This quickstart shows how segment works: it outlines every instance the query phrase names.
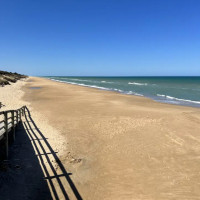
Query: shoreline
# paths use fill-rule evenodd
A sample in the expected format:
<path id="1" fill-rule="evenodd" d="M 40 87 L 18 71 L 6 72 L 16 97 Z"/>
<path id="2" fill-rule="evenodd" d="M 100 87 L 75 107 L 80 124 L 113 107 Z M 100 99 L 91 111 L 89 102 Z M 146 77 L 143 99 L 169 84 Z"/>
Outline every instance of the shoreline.
<path id="1" fill-rule="evenodd" d="M 80 83 L 71 82 L 67 81 L 58 80 L 51 78 L 45 77 L 41 77 L 39 78 L 43 78 L 57 82 L 64 83 L 72 85 L 82 86 L 83 87 L 92 88 L 100 90 L 114 92 L 126 95 L 137 96 L 139 96 L 147 98 L 152 100 L 156 102 L 168 104 L 173 105 L 183 106 L 188 107 L 200 108 L 200 102 L 187 99 L 182 99 L 165 95 L 163 95 L 157 94 L 157 100 L 155 97 L 141 94 L 134 92 L 126 92 L 119 89 L 111 89 L 99 86 L 93 85 L 88 85 Z M 173 99 L 174 101 L 175 102 L 171 101 L 170 103 L 169 99 Z"/>
<path id="2" fill-rule="evenodd" d="M 59 131 L 63 139 L 62 143 L 66 148 L 60 158 L 61 162 L 72 173 L 71 177 L 83 198 L 91 200 L 95 198 L 96 200 L 105 199 L 113 200 L 124 199 L 182 199 L 197 198 L 200 194 L 197 188 L 199 181 L 198 166 L 200 162 L 198 158 L 200 151 L 199 143 L 200 139 L 199 132 L 200 113 L 198 108 L 190 107 L 180 106 L 156 102 L 147 98 L 121 94 L 115 92 L 100 90 L 73 85 L 60 83 L 43 78 L 34 77 L 30 77 L 31 82 L 27 82 L 24 88 L 25 94 L 24 99 L 30 103 L 32 109 L 42 114 L 55 129 Z M 30 89 L 30 87 L 35 87 L 38 89 Z"/>
<path id="3" fill-rule="evenodd" d="M 184 107 L 195 108 L 199 109 L 200 107 L 200 106 L 196 106 L 180 104 L 171 103 L 162 101 L 156 100 L 150 97 L 142 95 L 130 94 L 118 91 L 106 89 L 102 89 L 97 87 L 92 87 L 87 85 L 83 85 L 76 83 L 72 83 L 64 81 L 61 81 L 53 79 L 42 77 L 35 77 L 38 78 L 45 79 L 56 82 L 66 84 L 78 86 L 87 88 L 92 89 L 99 91 L 111 92 L 112 93 L 124 95 L 131 96 L 134 98 L 135 97 L 139 97 L 144 98 L 148 100 L 152 101 L 156 103 L 164 104 L 164 105 L 168 104 L 166 105 L 179 106 Z M 195 104 L 197 104 L 196 102 Z"/>

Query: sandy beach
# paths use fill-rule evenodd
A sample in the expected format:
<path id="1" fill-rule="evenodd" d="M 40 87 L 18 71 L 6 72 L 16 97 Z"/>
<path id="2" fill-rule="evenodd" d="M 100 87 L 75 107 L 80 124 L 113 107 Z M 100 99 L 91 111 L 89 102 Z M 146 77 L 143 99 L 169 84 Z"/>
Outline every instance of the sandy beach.
<path id="1" fill-rule="evenodd" d="M 10 108 L 14 106 L 27 105 L 37 125 L 43 134 L 48 140 L 54 150 L 58 152 L 58 157 L 67 171 L 70 175 L 70 177 L 83 199 L 92 200 L 122 200 L 145 199 L 149 200 L 200 199 L 200 175 L 199 171 L 200 139 L 199 129 L 200 119 L 200 109 L 196 108 L 172 105 L 159 103 L 146 98 L 100 90 L 57 82 L 42 78 L 32 77 L 25 81 L 20 81 L 15 84 L 0 89 L 0 96 L 3 103 L 9 105 L 2 108 L 5 109 Z M 13 103 L 9 103 L 10 96 L 11 91 L 20 93 Z M 78 199 L 71 194 L 68 188 L 70 199 Z M 60 190 L 56 180 L 54 181 L 56 190 Z M 65 199 L 63 196 L 58 199 Z M 2 93 L 2 89 L 7 92 Z M 11 89 L 14 85 L 15 89 Z"/>

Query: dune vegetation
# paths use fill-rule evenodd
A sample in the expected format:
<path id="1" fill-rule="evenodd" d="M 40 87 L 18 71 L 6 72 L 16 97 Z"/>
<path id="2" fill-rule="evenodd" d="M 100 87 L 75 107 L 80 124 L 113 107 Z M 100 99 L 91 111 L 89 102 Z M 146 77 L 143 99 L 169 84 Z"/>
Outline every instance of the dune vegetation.
<path id="1" fill-rule="evenodd" d="M 15 72 L 15 73 L 3 71 L 0 71 L 0 86 L 9 85 L 10 83 L 14 83 L 18 81 L 20 79 L 25 78 L 28 76 L 20 74 L 19 74 Z"/>

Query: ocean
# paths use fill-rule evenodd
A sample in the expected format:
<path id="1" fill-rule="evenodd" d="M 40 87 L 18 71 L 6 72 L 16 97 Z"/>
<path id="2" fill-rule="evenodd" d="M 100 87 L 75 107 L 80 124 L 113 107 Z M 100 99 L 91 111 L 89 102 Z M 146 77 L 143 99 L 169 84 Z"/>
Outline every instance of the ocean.
<path id="1" fill-rule="evenodd" d="M 102 90 L 113 91 L 130 95 L 142 96 L 150 98 L 156 101 L 165 103 L 176 104 L 187 106 L 200 107 L 200 77 L 79 77 L 57 76 L 50 76 L 44 77 L 56 81 L 78 85 L 100 89 Z"/>

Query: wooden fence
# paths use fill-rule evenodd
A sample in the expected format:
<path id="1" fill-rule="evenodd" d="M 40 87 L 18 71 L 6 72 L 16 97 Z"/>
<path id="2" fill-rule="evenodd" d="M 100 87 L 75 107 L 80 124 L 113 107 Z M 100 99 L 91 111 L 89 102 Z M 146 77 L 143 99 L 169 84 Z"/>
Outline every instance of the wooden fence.
<path id="1" fill-rule="evenodd" d="M 0 147 L 1 151 L 0 152 L 2 155 L 0 155 L 0 157 L 4 159 L 8 159 L 8 147 L 11 142 L 14 142 L 15 138 L 15 130 L 20 122 L 21 122 L 21 117 L 24 115 L 26 106 L 24 106 L 19 109 L 15 110 L 11 110 L 5 111 L 0 112 L 0 133 Z"/>

